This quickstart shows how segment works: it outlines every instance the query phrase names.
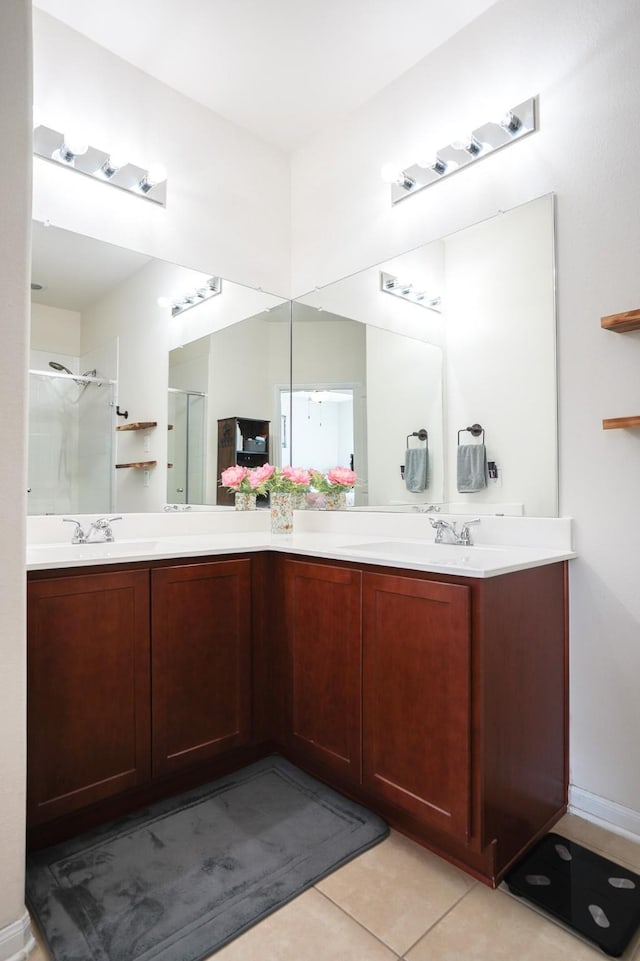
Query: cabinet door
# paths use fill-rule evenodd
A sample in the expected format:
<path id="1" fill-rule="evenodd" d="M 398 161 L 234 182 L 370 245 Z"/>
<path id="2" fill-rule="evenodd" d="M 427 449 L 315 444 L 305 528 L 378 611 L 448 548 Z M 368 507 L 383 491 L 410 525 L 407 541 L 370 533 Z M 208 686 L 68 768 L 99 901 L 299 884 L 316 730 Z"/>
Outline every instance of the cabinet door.
<path id="1" fill-rule="evenodd" d="M 365 574 L 363 597 L 364 654 L 363 669 L 363 761 L 364 783 L 381 797 L 398 805 L 432 826 L 464 838 L 468 837 L 470 812 L 470 637 L 469 592 L 468 587 L 390 575 Z"/>
<path id="2" fill-rule="evenodd" d="M 285 612 L 289 674 L 289 716 L 287 726 L 289 743 L 297 755 L 318 763 L 325 769 L 357 783 L 360 779 L 361 757 L 361 626 L 360 621 L 361 573 L 344 568 L 284 560 Z"/>
<path id="3" fill-rule="evenodd" d="M 250 736 L 251 663 L 250 658 L 250 560 L 243 559 L 163 568 L 152 571 L 152 763 L 154 775 L 165 774 L 213 757 L 248 741 Z"/>
<path id="4" fill-rule="evenodd" d="M 99 573 L 29 581 L 28 588 L 28 810 L 30 826 L 37 825 L 117 793 L 148 780 L 150 767 L 149 620 L 148 570 L 129 572 Z"/>

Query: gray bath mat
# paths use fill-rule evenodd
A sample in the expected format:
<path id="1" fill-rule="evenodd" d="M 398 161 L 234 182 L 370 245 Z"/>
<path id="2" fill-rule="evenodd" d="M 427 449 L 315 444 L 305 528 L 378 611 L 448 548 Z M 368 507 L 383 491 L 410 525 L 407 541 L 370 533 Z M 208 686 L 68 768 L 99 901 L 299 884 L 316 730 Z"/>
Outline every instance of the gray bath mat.
<path id="1" fill-rule="evenodd" d="M 274 755 L 229 776 L 68 841 L 30 855 L 27 867 L 27 904 L 34 915 L 55 961 L 201 961 L 242 932 L 357 854 L 384 839 L 389 829 L 380 818 L 321 784 L 281 758 Z"/>

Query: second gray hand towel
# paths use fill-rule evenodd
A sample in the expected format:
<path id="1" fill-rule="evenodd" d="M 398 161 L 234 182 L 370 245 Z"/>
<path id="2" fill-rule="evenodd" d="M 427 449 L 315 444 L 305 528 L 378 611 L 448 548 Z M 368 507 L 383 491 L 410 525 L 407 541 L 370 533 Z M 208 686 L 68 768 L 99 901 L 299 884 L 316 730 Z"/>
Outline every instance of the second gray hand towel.
<path id="1" fill-rule="evenodd" d="M 408 491 L 418 493 L 423 491 L 427 488 L 428 480 L 428 451 L 426 447 L 424 448 L 415 448 L 407 449 L 405 455 L 405 484 Z"/>
<path id="2" fill-rule="evenodd" d="M 463 493 L 476 492 L 486 487 L 486 448 L 484 444 L 468 444 L 457 446 L 457 491 Z"/>

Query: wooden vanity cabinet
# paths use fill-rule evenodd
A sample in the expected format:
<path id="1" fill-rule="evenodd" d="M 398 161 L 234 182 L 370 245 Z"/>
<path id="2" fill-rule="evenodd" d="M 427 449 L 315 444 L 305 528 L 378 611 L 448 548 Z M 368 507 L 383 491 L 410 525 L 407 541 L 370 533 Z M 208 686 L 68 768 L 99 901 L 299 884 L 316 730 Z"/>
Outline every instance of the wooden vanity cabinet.
<path id="1" fill-rule="evenodd" d="M 290 756 L 315 765 L 317 769 L 346 783 L 359 783 L 361 774 L 361 572 L 347 568 L 283 560 L 284 617 L 283 626 L 286 649 L 284 681 L 286 696 L 285 743 Z"/>
<path id="2" fill-rule="evenodd" d="M 278 748 L 295 763 L 379 812 L 388 822 L 489 883 L 496 883 L 516 858 L 565 811 L 567 798 L 567 685 L 566 562 L 485 578 L 465 578 L 272 553 L 245 557 L 159 562 L 29 576 L 28 590 L 28 821 L 38 843 L 53 843 L 62 820 L 67 837 L 77 831 L 76 818 L 94 818 L 91 825 L 218 775 Z"/>
<path id="3" fill-rule="evenodd" d="M 484 579 L 469 578 L 317 561 L 296 562 L 289 557 L 280 559 L 285 600 L 285 655 L 289 724 L 284 743 L 293 760 L 376 809 L 394 825 L 484 879 L 494 883 L 538 835 L 550 828 L 567 806 L 567 697 L 566 564 L 560 563 Z M 357 752 L 358 719 L 354 710 L 362 709 L 360 762 Z M 361 599 L 361 626 L 356 610 Z M 356 661 L 361 649 L 360 678 Z M 360 766 L 360 784 L 354 777 Z"/>
<path id="4" fill-rule="evenodd" d="M 28 712 L 27 716 L 28 788 L 28 821 L 32 826 L 70 813 L 147 781 L 150 775 L 149 616 L 148 572 L 144 570 L 122 570 L 29 580 L 28 586 Z"/>
<path id="5" fill-rule="evenodd" d="M 252 737 L 251 558 L 211 561 L 94 571 L 33 575 L 28 582 L 28 823 L 30 829 L 134 790 L 150 788 L 143 800 L 153 799 L 152 783 L 182 772 L 197 782 L 194 770 L 249 743 Z M 200 780 L 216 776 L 209 771 Z M 106 819 L 113 815 L 105 805 Z"/>
<path id="6" fill-rule="evenodd" d="M 251 735 L 251 599 L 250 560 L 241 559 L 163 567 L 151 571 L 152 620 L 151 672 L 153 713 L 152 736 L 152 768 L 154 776 L 167 774 L 218 755 L 247 743 Z"/>
<path id="7" fill-rule="evenodd" d="M 470 827 L 471 723 L 471 667 L 470 590 L 467 586 L 384 574 L 365 574 L 363 596 L 363 785 L 373 793 L 406 810 L 420 820 L 466 841 Z"/>

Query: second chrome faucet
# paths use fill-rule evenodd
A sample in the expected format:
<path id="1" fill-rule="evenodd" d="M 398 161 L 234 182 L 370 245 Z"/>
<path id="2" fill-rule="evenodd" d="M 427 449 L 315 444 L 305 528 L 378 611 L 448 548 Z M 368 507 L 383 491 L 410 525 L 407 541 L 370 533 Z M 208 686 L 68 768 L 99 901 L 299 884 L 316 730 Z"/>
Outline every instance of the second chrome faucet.
<path id="1" fill-rule="evenodd" d="M 436 519 L 430 518 L 431 525 L 436 531 L 435 544 L 451 544 L 465 546 L 472 546 L 473 542 L 471 535 L 470 526 L 481 523 L 479 518 L 463 522 L 459 530 L 455 522 L 449 522 L 442 519 Z"/>

